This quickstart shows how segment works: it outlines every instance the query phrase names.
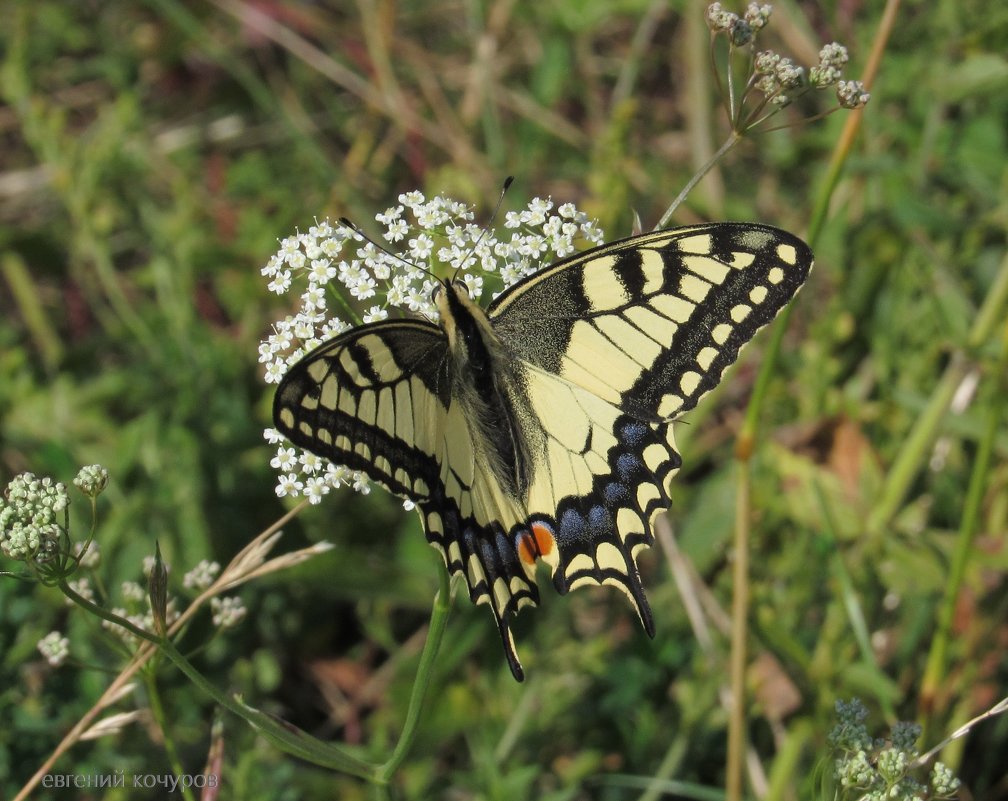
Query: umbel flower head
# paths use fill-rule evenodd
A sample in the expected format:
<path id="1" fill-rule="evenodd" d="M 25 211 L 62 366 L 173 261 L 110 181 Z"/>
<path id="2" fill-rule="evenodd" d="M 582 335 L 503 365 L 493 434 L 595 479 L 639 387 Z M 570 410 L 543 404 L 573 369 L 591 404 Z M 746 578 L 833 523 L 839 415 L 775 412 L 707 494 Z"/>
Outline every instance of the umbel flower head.
<path id="1" fill-rule="evenodd" d="M 33 473 L 25 472 L 15 477 L 8 485 L 0 502 L 0 549 L 8 557 L 19 561 L 44 563 L 53 559 L 58 552 L 67 527 L 66 512 L 69 502 L 65 484 L 54 482 L 49 477 L 37 478 Z"/>
<path id="2" fill-rule="evenodd" d="M 772 6 L 749 3 L 742 16 L 723 8 L 721 3 L 715 2 L 707 7 L 706 21 L 711 33 L 712 62 L 717 65 L 714 48 L 717 39 L 724 37 L 728 42 L 728 63 L 724 71 L 727 78 L 727 87 L 722 87 L 727 111 L 734 131 L 740 134 L 758 127 L 803 95 L 811 91 L 836 87 L 837 105 L 824 113 L 829 113 L 839 108 L 854 109 L 865 105 L 870 98 L 861 81 L 842 81 L 843 69 L 848 61 L 848 53 L 843 45 L 833 42 L 822 47 L 819 54 L 819 62 L 807 71 L 789 58 L 770 50 L 756 50 L 756 43 L 761 31 L 770 21 Z M 735 84 L 736 71 L 745 74 L 746 80 L 741 86 Z"/>
<path id="3" fill-rule="evenodd" d="M 73 543 L 70 538 L 69 525 L 69 498 L 66 486 L 47 477 L 38 477 L 29 471 L 14 477 L 6 487 L 0 500 L 0 553 L 9 558 L 26 564 L 34 576 L 46 582 L 55 582 L 67 577 L 84 561 L 93 561 L 98 555 L 92 551 L 92 541 L 90 537 L 84 542 Z M 73 483 L 92 500 L 92 513 L 95 499 L 107 485 L 108 473 L 101 465 L 91 465 L 81 469 Z"/>
<path id="4" fill-rule="evenodd" d="M 381 246 L 344 223 L 317 222 L 306 232 L 286 237 L 262 270 L 270 290 L 280 295 L 295 291 L 301 295 L 298 312 L 274 323 L 270 334 L 259 345 L 259 361 L 265 365 L 266 383 L 278 383 L 288 368 L 308 352 L 354 324 L 376 322 L 392 314 L 422 316 L 436 322 L 438 314 L 431 296 L 438 275 L 456 275 L 475 300 L 482 295 L 488 278 L 497 288 L 496 294 L 553 261 L 572 254 L 578 246 L 601 244 L 604 235 L 592 220 L 569 203 L 555 207 L 552 199 L 534 198 L 524 210 L 505 213 L 502 233 L 475 225 L 473 210 L 466 204 L 440 195 L 429 199 L 417 190 L 399 195 L 398 204 L 375 216 L 383 230 Z M 272 427 L 263 433 L 268 442 L 278 447 L 270 465 L 278 471 L 277 496 L 304 496 L 316 504 L 333 488 L 349 484 L 362 493 L 369 491 L 365 476 L 288 445 Z"/>

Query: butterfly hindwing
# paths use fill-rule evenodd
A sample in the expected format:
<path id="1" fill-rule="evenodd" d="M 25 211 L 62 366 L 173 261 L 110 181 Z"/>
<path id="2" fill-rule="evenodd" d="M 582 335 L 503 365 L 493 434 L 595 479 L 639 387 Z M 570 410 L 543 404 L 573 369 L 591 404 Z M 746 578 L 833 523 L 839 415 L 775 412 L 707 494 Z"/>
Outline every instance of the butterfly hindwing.
<path id="1" fill-rule="evenodd" d="M 647 234 L 603 246 L 550 266 L 502 294 L 487 310 L 495 330 L 524 370 L 527 401 L 535 410 L 535 434 L 528 440 L 543 443 L 532 461 L 537 466 L 529 497 L 529 511 L 553 532 L 558 552 L 552 563 L 555 585 L 561 593 L 585 583 L 616 584 L 630 597 L 650 634 L 654 628 L 636 567 L 635 554 L 653 541 L 653 518 L 670 504 L 666 486 L 681 464 L 670 419 L 694 407 L 701 396 L 714 387 L 747 341 L 774 317 L 804 282 L 813 260 L 807 245 L 788 233 L 760 225 L 721 223 Z"/>

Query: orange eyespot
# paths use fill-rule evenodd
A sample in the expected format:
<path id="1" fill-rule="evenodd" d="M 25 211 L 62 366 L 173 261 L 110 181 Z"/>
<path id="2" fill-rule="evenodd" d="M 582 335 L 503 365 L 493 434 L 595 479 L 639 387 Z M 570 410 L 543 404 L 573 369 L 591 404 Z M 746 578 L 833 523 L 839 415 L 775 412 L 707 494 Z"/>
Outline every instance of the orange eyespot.
<path id="1" fill-rule="evenodd" d="M 518 535 L 516 545 L 520 559 L 528 565 L 533 565 L 536 559 L 550 554 L 555 544 L 552 532 L 546 524 L 539 522 L 533 522 L 529 530 Z"/>

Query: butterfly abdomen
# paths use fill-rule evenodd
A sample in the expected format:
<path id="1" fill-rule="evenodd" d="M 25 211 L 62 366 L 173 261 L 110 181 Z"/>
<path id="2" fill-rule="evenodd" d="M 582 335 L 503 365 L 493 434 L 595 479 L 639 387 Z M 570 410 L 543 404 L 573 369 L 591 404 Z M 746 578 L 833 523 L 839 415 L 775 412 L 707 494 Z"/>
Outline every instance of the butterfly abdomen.
<path id="1" fill-rule="evenodd" d="M 490 446 L 481 448 L 475 455 L 484 460 L 498 481 L 501 489 L 514 500 L 523 497 L 531 481 L 528 452 L 505 389 L 500 384 L 510 373 L 506 355 L 484 311 L 470 299 L 463 285 L 446 282 L 436 297 L 442 326 L 448 339 L 451 357 L 453 398 L 463 406 L 465 418 L 473 428 L 473 442 Z"/>

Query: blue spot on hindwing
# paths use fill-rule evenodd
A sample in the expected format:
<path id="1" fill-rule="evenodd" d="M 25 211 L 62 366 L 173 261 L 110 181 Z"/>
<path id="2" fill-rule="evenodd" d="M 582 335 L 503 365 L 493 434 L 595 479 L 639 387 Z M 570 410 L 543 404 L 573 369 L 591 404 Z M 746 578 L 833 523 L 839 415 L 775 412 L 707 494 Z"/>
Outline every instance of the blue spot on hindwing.
<path id="1" fill-rule="evenodd" d="M 647 439 L 650 429 L 647 425 L 639 421 L 633 420 L 626 421 L 619 433 L 620 441 L 631 448 L 637 448 Z"/>
<path id="2" fill-rule="evenodd" d="M 643 463 L 641 459 L 634 453 L 621 453 L 617 459 L 616 465 L 616 469 L 620 479 L 627 484 L 631 483 L 633 478 L 637 475 Z"/>
<path id="3" fill-rule="evenodd" d="M 588 517 L 588 524 L 592 538 L 603 539 L 610 535 L 614 527 L 611 517 L 607 509 L 602 506 L 594 506 L 589 510 Z"/>
<path id="4" fill-rule="evenodd" d="M 614 481 L 607 483 L 603 491 L 606 503 L 611 507 L 625 506 L 629 498 L 629 491 L 627 485 Z"/>
<path id="5" fill-rule="evenodd" d="M 583 545 L 588 539 L 584 517 L 574 508 L 568 508 L 563 512 L 559 521 L 559 530 L 557 538 L 561 546 L 577 544 Z"/>

